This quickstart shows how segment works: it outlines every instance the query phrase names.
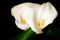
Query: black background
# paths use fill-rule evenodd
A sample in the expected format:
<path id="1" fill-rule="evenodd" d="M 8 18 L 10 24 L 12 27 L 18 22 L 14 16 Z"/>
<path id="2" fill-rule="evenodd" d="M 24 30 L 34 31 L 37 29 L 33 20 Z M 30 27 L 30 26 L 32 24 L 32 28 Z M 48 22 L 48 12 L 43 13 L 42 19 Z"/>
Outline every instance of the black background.
<path id="1" fill-rule="evenodd" d="M 0 29 L 2 30 L 0 32 L 2 36 L 0 37 L 1 38 L 1 40 L 5 39 L 4 40 L 10 40 L 18 34 L 22 32 L 23 31 L 17 28 L 15 24 L 15 20 L 14 17 L 11 16 L 11 9 L 14 5 L 20 4 L 20 3 L 24 3 L 24 2 L 33 2 L 33 3 L 38 3 L 41 4 L 45 2 L 51 2 L 55 7 L 58 12 L 59 15 L 58 16 L 52 25 L 52 27 L 50 27 L 50 28 L 48 27 L 43 30 L 45 32 L 43 34 L 40 34 L 40 35 L 36 35 L 33 38 L 29 38 L 27 40 L 35 40 L 36 39 L 36 40 L 59 40 L 60 38 L 59 38 L 60 37 L 60 25 L 59 25 L 60 21 L 59 21 L 60 19 L 59 18 L 60 18 L 60 2 L 58 0 L 0 0 L 0 22 L 1 24 L 0 24 Z M 48 30 L 51 29 L 51 32 L 50 33 L 48 32 L 48 34 L 46 34 L 46 33 Z M 49 28 L 49 29 L 48 29 Z"/>

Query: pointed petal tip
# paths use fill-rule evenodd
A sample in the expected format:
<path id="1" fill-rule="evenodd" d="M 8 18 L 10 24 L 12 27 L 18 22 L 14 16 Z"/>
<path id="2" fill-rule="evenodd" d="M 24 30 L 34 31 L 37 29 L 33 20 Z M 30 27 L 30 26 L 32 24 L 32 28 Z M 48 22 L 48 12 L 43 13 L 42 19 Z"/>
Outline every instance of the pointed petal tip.
<path id="1" fill-rule="evenodd" d="M 34 32 L 37 34 L 43 34 L 42 30 L 41 32 Z"/>

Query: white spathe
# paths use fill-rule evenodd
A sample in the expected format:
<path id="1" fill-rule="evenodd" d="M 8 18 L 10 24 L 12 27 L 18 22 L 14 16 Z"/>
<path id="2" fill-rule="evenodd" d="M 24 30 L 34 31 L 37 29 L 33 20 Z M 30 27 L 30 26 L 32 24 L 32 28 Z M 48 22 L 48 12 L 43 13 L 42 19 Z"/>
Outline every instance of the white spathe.
<path id="1" fill-rule="evenodd" d="M 14 18 L 15 16 L 15 22 L 18 28 L 23 29 L 21 30 L 26 30 L 31 27 L 32 30 L 38 34 L 43 33 L 42 30 L 43 29 L 50 24 L 53 23 L 54 19 L 56 18 L 58 14 L 56 10 L 53 5 L 49 2 L 45 3 L 44 3 L 40 5 L 41 4 L 31 3 L 23 3 L 15 6 L 11 9 L 11 13 Z"/>

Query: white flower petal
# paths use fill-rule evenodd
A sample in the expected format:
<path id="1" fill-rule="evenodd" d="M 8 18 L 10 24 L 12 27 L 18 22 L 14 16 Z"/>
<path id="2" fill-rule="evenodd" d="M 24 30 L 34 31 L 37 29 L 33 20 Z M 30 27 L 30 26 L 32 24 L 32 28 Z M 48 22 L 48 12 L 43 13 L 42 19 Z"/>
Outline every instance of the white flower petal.
<path id="1" fill-rule="evenodd" d="M 14 20 L 19 20 L 19 16 L 20 16 L 22 10 L 21 9 L 20 5 L 18 5 L 14 6 L 11 10 L 11 15 L 16 19 Z"/>
<path id="2" fill-rule="evenodd" d="M 41 28 L 44 28 L 48 25 L 52 23 L 57 16 L 58 14 L 56 10 L 52 4 L 48 2 L 47 1 L 46 6 L 44 13 L 42 17 L 42 20 L 44 18 L 45 19 L 45 23 L 44 27 Z"/>
<path id="3" fill-rule="evenodd" d="M 43 14 L 44 14 L 45 8 L 46 3 L 45 3 L 41 5 L 40 5 L 38 9 L 36 10 L 34 16 L 35 14 L 35 22 L 38 21 L 36 22 L 40 22 Z M 36 8 L 37 8 L 37 7 L 36 6 Z"/>
<path id="4" fill-rule="evenodd" d="M 11 9 L 11 14 L 14 18 L 15 16 L 15 20 L 19 20 L 20 22 L 20 16 L 22 13 L 24 9 L 25 11 L 26 7 L 29 7 L 34 8 L 36 5 L 36 7 L 40 5 L 39 4 L 31 3 L 28 2 L 26 3 L 19 4 L 15 6 L 12 8 Z M 23 12 L 23 14 L 24 14 L 24 13 Z"/>
<path id="5" fill-rule="evenodd" d="M 22 24 L 19 22 L 15 20 L 15 25 L 16 23 L 17 27 L 23 30 L 26 30 L 31 27 L 27 24 Z"/>

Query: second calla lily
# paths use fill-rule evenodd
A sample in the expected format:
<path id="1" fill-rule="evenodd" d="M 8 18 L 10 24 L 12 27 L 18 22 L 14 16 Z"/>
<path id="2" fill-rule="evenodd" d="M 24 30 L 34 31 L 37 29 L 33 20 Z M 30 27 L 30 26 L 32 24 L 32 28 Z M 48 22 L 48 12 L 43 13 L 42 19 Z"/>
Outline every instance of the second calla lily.
<path id="1" fill-rule="evenodd" d="M 24 3 L 14 6 L 11 10 L 12 16 L 16 17 L 15 18 L 15 22 L 18 28 L 23 29 L 21 30 L 26 30 L 31 27 L 31 28 L 34 32 L 38 34 L 43 33 L 42 30 L 43 29 L 50 24 L 53 23 L 54 19 L 56 18 L 58 14 L 56 10 L 53 5 L 49 2 L 45 3 L 44 3 L 40 5 L 41 4 L 31 3 Z"/>

